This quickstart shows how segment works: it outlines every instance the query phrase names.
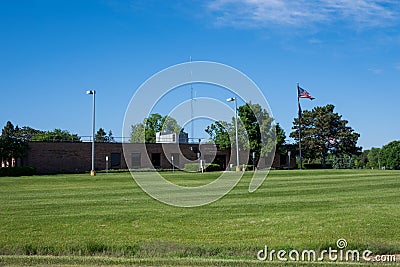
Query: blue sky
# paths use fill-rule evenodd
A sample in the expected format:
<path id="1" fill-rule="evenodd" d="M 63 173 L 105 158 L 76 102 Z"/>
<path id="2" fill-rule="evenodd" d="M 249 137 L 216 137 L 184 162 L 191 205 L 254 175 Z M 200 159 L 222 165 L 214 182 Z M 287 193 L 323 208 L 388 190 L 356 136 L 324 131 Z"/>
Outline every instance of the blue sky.
<path id="1" fill-rule="evenodd" d="M 8 119 L 19 126 L 27 125 L 44 131 L 59 128 L 83 135 L 91 135 L 91 98 L 84 93 L 89 89 L 97 90 L 96 128 L 102 127 L 113 131 L 115 136 L 121 135 L 125 110 L 136 89 L 153 74 L 169 66 L 188 61 L 190 56 L 195 60 L 215 61 L 229 65 L 248 75 L 263 91 L 275 117 L 289 135 L 293 119 L 297 113 L 296 82 L 317 98 L 313 101 L 302 100 L 303 109 L 310 109 L 316 105 L 334 104 L 337 110 L 361 136 L 358 144 L 366 148 L 379 147 L 391 141 L 400 139 L 400 126 L 398 122 L 400 93 L 400 1 L 382 0 L 326 0 L 312 1 L 274 0 L 266 1 L 254 0 L 146 1 L 111 0 L 85 1 L 70 0 L 46 1 L 6 1 L 0 1 L 0 77 L 0 123 L 3 127 Z M 195 86 L 196 95 L 205 95 L 201 88 Z M 191 97 L 189 93 L 181 95 L 182 99 Z"/>

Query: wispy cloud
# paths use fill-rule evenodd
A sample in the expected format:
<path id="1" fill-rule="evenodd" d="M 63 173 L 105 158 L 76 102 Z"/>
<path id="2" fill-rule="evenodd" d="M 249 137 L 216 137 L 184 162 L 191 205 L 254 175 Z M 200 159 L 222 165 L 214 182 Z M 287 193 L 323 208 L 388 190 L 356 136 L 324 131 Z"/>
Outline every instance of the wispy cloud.
<path id="1" fill-rule="evenodd" d="M 295 27 L 308 25 L 316 23 L 326 23 L 345 22 L 358 28 L 386 26 L 399 23 L 399 2 L 395 0 L 318 0 L 314 1 L 306 0 L 211 0 L 208 4 L 208 9 L 217 17 L 216 23 L 223 26 L 244 27 L 268 27 L 276 25 L 294 26 Z"/>
<path id="2" fill-rule="evenodd" d="M 400 62 L 394 64 L 394 68 L 399 71 L 400 71 Z"/>
<path id="3" fill-rule="evenodd" d="M 382 74 L 383 70 L 378 68 L 371 68 L 367 70 L 369 70 L 369 71 L 376 75 Z"/>

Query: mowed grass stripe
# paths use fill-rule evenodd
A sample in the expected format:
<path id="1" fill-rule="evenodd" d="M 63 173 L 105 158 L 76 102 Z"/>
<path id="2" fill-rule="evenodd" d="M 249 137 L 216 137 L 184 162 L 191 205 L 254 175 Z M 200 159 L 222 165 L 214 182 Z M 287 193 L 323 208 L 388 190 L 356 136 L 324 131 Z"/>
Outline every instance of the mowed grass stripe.
<path id="1" fill-rule="evenodd" d="M 152 199 L 139 188 L 128 173 L 100 174 L 94 178 L 87 175 L 66 175 L 7 178 L 0 178 L 0 235 L 0 254 L 23 254 L 92 255 L 133 255 L 137 257 L 186 257 L 193 256 L 200 257 L 254 259 L 255 253 L 265 245 L 275 249 L 286 248 L 323 249 L 329 246 L 335 247 L 337 238 L 346 238 L 351 248 L 372 248 L 377 252 L 400 252 L 399 231 L 400 219 L 400 188 L 399 171 L 331 171 L 272 171 L 258 191 L 251 193 L 247 192 L 252 173 L 246 173 L 237 186 L 225 198 L 206 206 L 191 209 L 168 206 Z M 214 173 L 197 174 L 177 173 L 162 173 L 169 181 L 178 181 L 182 184 L 195 185 L 214 180 L 218 174 Z"/>
<path id="2" fill-rule="evenodd" d="M 26 265 L 35 266 L 39 265 L 64 266 L 64 267 L 71 266 L 236 266 L 238 267 L 245 266 L 317 266 L 321 267 L 328 266 L 365 266 L 361 263 L 357 263 L 335 262 L 334 264 L 325 262 L 316 262 L 311 265 L 309 262 L 262 262 L 254 260 L 226 259 L 180 258 L 132 258 L 110 257 L 93 257 L 71 256 L 61 256 L 57 257 L 49 256 L 0 256 L 0 263 L 6 264 L 9 266 L 15 266 Z M 394 264 L 386 263 L 380 263 L 379 266 L 394 266 Z"/>

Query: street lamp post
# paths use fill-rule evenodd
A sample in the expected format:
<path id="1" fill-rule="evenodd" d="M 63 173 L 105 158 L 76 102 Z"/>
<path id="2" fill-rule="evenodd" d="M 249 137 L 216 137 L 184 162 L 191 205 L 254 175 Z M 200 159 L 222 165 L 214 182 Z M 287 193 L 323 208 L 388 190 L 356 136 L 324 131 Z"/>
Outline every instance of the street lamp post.
<path id="1" fill-rule="evenodd" d="M 92 95 L 93 95 L 92 108 L 92 165 L 90 174 L 91 176 L 95 176 L 96 174 L 94 166 L 94 159 L 95 151 L 94 153 L 95 137 L 95 92 L 96 94 L 95 90 L 89 90 L 85 92 L 87 93 L 85 94 Z"/>
<path id="2" fill-rule="evenodd" d="M 255 162 L 256 154 L 253 150 L 252 156 L 253 160 L 253 171 L 255 171 Z"/>
<path id="3" fill-rule="evenodd" d="M 109 157 L 107 156 L 105 157 L 106 163 L 106 173 L 108 174 L 109 161 Z"/>
<path id="4" fill-rule="evenodd" d="M 172 154 L 171 158 L 172 164 L 172 168 L 174 174 L 174 157 Z"/>
<path id="5" fill-rule="evenodd" d="M 225 100 L 228 102 L 230 102 L 234 101 L 235 105 L 235 128 L 236 146 L 236 161 L 237 165 L 236 167 L 236 171 L 240 171 L 239 155 L 238 137 L 238 124 L 237 107 L 237 101 L 236 97 L 232 97 Z"/>

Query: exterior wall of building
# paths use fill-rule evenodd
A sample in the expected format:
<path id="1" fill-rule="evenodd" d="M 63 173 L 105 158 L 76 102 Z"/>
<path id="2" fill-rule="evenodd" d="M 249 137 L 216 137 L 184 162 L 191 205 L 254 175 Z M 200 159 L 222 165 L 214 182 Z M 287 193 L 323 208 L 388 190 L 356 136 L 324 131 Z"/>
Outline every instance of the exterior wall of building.
<path id="1" fill-rule="evenodd" d="M 30 148 L 25 159 L 23 161 L 24 165 L 29 166 L 34 166 L 38 173 L 78 173 L 91 170 L 91 143 L 83 142 L 79 143 L 57 142 L 30 142 L 29 145 Z M 122 155 L 122 145 L 117 143 L 95 143 L 95 169 L 97 170 L 106 168 L 106 155 L 111 159 L 111 153 L 116 153 Z M 120 168 L 126 168 L 125 162 L 122 159 Z"/>
<path id="2" fill-rule="evenodd" d="M 198 145 L 196 144 L 125 144 L 125 156 L 122 143 L 95 143 L 95 170 L 106 170 L 106 157 L 108 157 L 108 169 L 129 169 L 125 159 L 126 158 L 131 168 L 152 168 L 154 166 L 158 168 L 172 168 L 172 163 L 171 156 L 175 155 L 174 161 L 174 165 L 179 168 L 183 168 L 185 163 L 196 162 Z M 91 143 L 87 142 L 72 143 L 66 142 L 29 142 L 30 149 L 23 161 L 23 166 L 34 166 L 38 173 L 79 173 L 91 170 Z M 226 158 L 227 163 L 229 160 L 229 151 L 218 151 L 209 147 L 203 156 L 206 157 L 211 154 L 210 151 Z M 134 157 L 139 155 L 139 160 L 135 161 Z M 133 164 L 139 162 L 138 165 Z"/>
<path id="3" fill-rule="evenodd" d="M 122 143 L 95 143 L 95 170 L 106 170 L 106 157 L 108 157 L 108 169 L 120 169 L 137 168 L 143 169 L 152 167 L 167 169 L 172 168 L 172 157 L 174 157 L 174 166 L 182 169 L 186 163 L 198 163 L 197 153 L 201 151 L 201 158 L 205 160 L 209 163 L 213 161 L 221 166 L 221 169 L 227 169 L 230 158 L 230 150 L 218 150 L 215 145 L 205 145 L 191 144 L 124 144 L 125 152 Z M 87 142 L 30 142 L 28 154 L 22 161 L 24 166 L 31 166 L 35 167 L 38 173 L 78 173 L 90 171 L 91 167 L 91 143 Z M 273 167 L 280 167 L 280 157 L 275 155 Z M 245 153 L 240 152 L 241 164 L 245 164 Z M 265 160 L 260 159 L 261 166 L 265 165 Z M 235 157 L 231 158 L 234 162 Z"/>

